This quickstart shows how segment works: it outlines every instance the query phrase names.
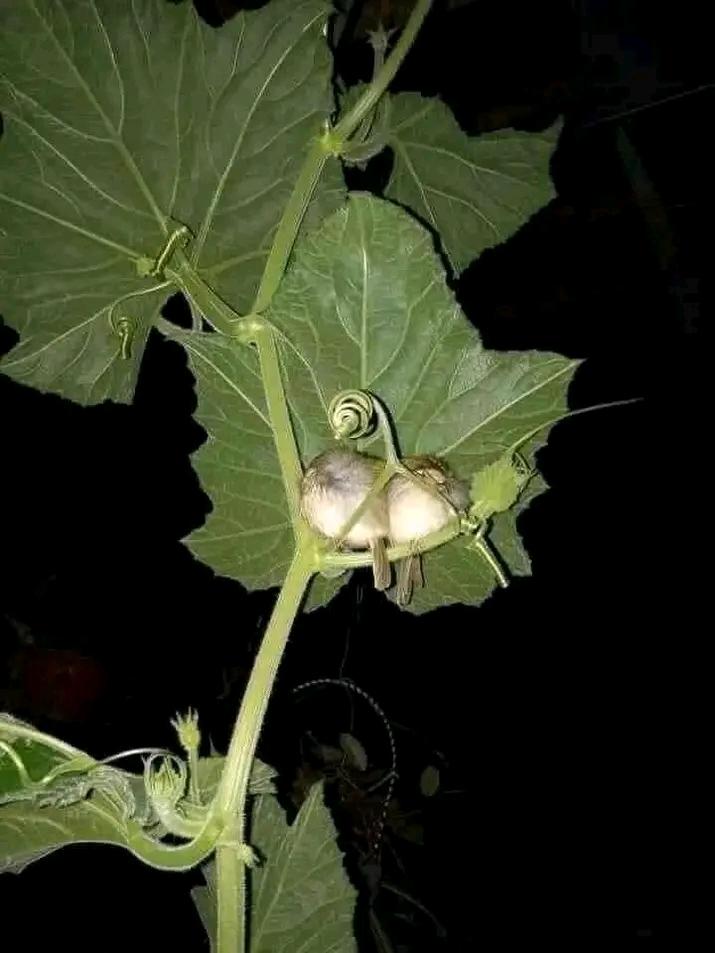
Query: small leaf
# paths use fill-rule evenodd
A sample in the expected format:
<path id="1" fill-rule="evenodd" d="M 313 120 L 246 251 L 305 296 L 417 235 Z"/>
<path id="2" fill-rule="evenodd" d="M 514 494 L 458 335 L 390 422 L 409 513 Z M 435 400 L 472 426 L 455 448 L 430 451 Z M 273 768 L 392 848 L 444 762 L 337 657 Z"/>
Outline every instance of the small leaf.
<path id="1" fill-rule="evenodd" d="M 354 767 L 361 771 L 366 771 L 368 762 L 367 755 L 363 747 L 355 737 L 348 733 L 341 733 L 339 737 L 340 743 L 342 749 L 348 757 Z"/>
<path id="2" fill-rule="evenodd" d="M 285 814 L 273 796 L 262 796 L 255 801 L 251 816 L 251 843 L 263 859 L 263 864 L 249 871 L 252 898 L 250 936 L 250 953 L 289 953 L 299 950 L 303 953 L 357 953 L 352 928 L 357 893 L 348 880 L 336 842 L 336 830 L 323 800 L 322 785 L 314 785 L 292 825 L 288 825 Z M 192 889 L 192 896 L 207 932 L 212 935 L 215 923 L 215 872 L 213 863 L 203 867 L 208 886 Z"/>
<path id="3" fill-rule="evenodd" d="M 411 210 L 435 230 L 453 268 L 457 274 L 485 250 L 506 240 L 555 195 L 549 176 L 549 164 L 560 128 L 559 124 L 539 134 L 504 129 L 472 138 L 461 130 L 449 108 L 437 99 L 423 97 L 415 93 L 402 93 L 391 98 L 389 143 L 394 151 L 394 166 L 385 194 Z"/>
<path id="4" fill-rule="evenodd" d="M 506 454 L 486 466 L 473 475 L 470 494 L 472 503 L 469 513 L 479 520 L 487 520 L 496 513 L 508 510 L 515 504 L 523 488 L 530 478 L 531 472 L 520 466 L 513 454 Z"/>
<path id="5" fill-rule="evenodd" d="M 431 797 L 435 795 L 439 789 L 440 785 L 440 774 L 439 769 L 432 765 L 428 765 L 423 771 L 420 777 L 420 790 L 423 796 L 427 797 Z"/>
<path id="6" fill-rule="evenodd" d="M 253 904 L 251 953 L 286 953 L 300 949 L 302 953 L 351 953 L 357 949 L 352 930 L 356 892 L 349 882 L 336 841 L 336 829 L 324 803 L 322 785 L 314 785 L 292 825 L 288 826 L 283 812 L 274 797 L 262 797 L 256 802 L 251 821 L 251 843 L 266 860 L 265 865 L 251 872 Z"/>
<path id="7" fill-rule="evenodd" d="M 548 486 L 540 473 L 536 472 L 524 489 L 515 505 L 507 511 L 494 516 L 489 534 L 489 539 L 512 576 L 520 576 L 531 575 L 531 561 L 521 542 L 516 526 L 517 521 L 522 512 L 527 509 L 532 500 L 547 490 Z"/>
<path id="8" fill-rule="evenodd" d="M 198 786 L 203 804 L 209 804 L 215 795 L 223 770 L 225 762 L 225 757 L 209 757 L 199 759 L 198 768 Z M 275 770 L 256 758 L 252 765 L 249 789 L 249 794 L 265 794 L 274 792 L 275 786 L 272 779 L 278 774 Z"/>

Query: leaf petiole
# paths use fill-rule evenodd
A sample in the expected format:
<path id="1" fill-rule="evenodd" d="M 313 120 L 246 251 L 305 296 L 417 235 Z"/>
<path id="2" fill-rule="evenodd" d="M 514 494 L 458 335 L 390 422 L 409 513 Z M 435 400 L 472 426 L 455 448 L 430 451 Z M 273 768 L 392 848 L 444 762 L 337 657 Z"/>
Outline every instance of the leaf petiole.
<path id="1" fill-rule="evenodd" d="M 268 307 L 282 279 L 301 224 L 328 157 L 337 157 L 342 154 L 350 137 L 360 125 L 365 117 L 375 108 L 414 42 L 421 25 L 431 6 L 432 0 L 417 0 L 399 40 L 373 80 L 353 108 L 332 128 L 328 128 L 314 140 L 307 154 L 275 234 L 251 312 L 260 314 Z"/>

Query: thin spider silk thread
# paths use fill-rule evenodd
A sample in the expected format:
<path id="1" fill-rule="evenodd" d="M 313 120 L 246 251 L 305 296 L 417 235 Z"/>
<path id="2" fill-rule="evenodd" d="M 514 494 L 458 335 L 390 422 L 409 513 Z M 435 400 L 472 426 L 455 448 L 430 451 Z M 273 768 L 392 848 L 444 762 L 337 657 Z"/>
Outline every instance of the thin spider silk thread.
<path id="1" fill-rule="evenodd" d="M 379 855 L 381 847 L 387 812 L 393 794 L 396 777 L 397 757 L 394 735 L 386 715 L 376 701 L 365 691 L 349 679 L 345 678 L 317 678 L 303 683 L 293 688 L 291 692 L 296 693 L 310 687 L 329 686 L 341 686 L 350 689 L 366 701 L 380 718 L 385 726 L 391 754 L 391 766 L 388 776 L 388 782 L 386 792 L 371 841 L 370 846 L 375 855 Z"/>

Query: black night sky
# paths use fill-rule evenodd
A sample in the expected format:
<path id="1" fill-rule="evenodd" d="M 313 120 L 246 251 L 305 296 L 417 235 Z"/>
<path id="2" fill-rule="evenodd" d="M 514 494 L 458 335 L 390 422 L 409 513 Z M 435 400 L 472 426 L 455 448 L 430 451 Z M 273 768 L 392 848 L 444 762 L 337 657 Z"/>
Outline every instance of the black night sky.
<path id="1" fill-rule="evenodd" d="M 486 253 L 465 272 L 454 290 L 489 348 L 553 350 L 585 359 L 569 393 L 572 407 L 639 396 L 639 403 L 557 425 L 538 463 L 552 489 L 533 504 L 518 524 L 533 561 L 533 575 L 497 592 L 481 609 L 451 608 L 420 617 L 397 611 L 358 574 L 328 608 L 298 620 L 279 676 L 258 754 L 281 770 L 286 805 L 304 782 L 321 774 L 316 751 L 349 731 L 361 741 L 372 766 L 384 771 L 390 760 L 384 727 L 367 705 L 337 687 L 290 693 L 303 680 L 345 676 L 373 696 L 391 720 L 398 750 L 397 808 L 387 819 L 383 877 L 429 909 L 429 917 L 385 890 L 377 902 L 396 953 L 506 949 L 527 941 L 574 950 L 644 937 L 690 942 L 704 931 L 705 886 L 695 873 L 703 839 L 704 583 L 707 432 L 704 409 L 708 368 L 702 332 L 706 223 L 713 211 L 710 129 L 713 109 L 711 33 L 698 18 L 698 3 L 659 6 L 644 0 L 467 0 L 436 4 L 394 87 L 442 96 L 471 134 L 507 126 L 540 131 L 562 114 L 566 123 L 552 172 L 559 196 L 508 243 Z M 194 387 L 181 350 L 153 333 L 133 406 L 80 407 L 0 378 L 1 544 L 0 706 L 98 756 L 142 745 L 174 745 L 169 718 L 190 705 L 199 709 L 205 734 L 223 751 L 274 592 L 251 594 L 196 562 L 178 540 L 201 524 L 209 506 L 189 463 L 204 434 L 192 419 Z M 200 874 L 157 874 L 116 849 L 69 848 L 0 881 L 0 907 L 26 931 L 24 949 L 71 937 L 73 950 L 120 949 L 209 949 L 188 893 Z M 380 12 L 390 26 L 411 3 L 368 0 L 349 19 L 338 49 L 338 66 L 349 83 L 368 77 L 369 57 L 363 34 Z M 365 896 L 362 825 L 374 802 L 331 781 L 327 786 L 350 867 Z M 390 154 L 349 175 L 351 186 L 379 191 L 389 172 Z M 232 0 L 196 0 L 200 12 L 214 25 L 240 5 Z M 439 767 L 443 787 L 432 799 L 420 796 L 419 775 L 428 764 Z M 361 953 L 375 951 L 361 913 Z M 0 325 L 0 353 L 13 346 L 14 333 Z"/>

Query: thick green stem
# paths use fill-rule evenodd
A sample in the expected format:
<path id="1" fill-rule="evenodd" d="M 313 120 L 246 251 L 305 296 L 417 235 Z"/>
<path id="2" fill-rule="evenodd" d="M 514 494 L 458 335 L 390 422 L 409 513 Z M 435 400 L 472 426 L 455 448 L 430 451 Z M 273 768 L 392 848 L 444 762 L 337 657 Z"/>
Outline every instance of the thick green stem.
<path id="1" fill-rule="evenodd" d="M 246 924 L 247 909 L 246 902 L 245 862 L 236 847 L 230 844 L 224 845 L 218 844 L 215 855 L 217 892 L 216 903 L 217 919 L 216 930 L 216 953 L 241 953 L 248 948 Z"/>
<path id="2" fill-rule="evenodd" d="M 241 841 L 245 834 L 245 812 L 248 784 L 259 735 L 276 675 L 292 626 L 301 604 L 309 581 L 315 570 L 315 555 L 312 547 L 299 547 L 292 560 L 264 636 L 245 691 L 229 748 L 224 769 L 214 803 L 213 813 L 224 821 L 228 829 L 235 832 L 234 840 Z M 217 953 L 243 953 L 245 946 L 245 888 L 243 883 L 245 858 L 240 858 L 235 843 L 217 847 L 218 937 Z"/>
<path id="3" fill-rule="evenodd" d="M 235 332 L 239 340 L 245 343 L 254 343 L 258 350 L 261 373 L 268 410 L 294 533 L 298 537 L 301 523 L 300 512 L 300 486 L 302 470 L 282 381 L 280 366 L 273 327 L 261 318 L 249 317 L 236 326 Z"/>

